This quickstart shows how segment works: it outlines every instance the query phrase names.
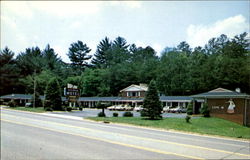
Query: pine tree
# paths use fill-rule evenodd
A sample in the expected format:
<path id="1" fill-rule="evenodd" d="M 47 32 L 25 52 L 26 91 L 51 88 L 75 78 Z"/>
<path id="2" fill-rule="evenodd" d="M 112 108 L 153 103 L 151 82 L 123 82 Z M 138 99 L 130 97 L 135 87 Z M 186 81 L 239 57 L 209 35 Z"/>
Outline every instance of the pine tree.
<path id="1" fill-rule="evenodd" d="M 143 116 L 147 117 L 152 120 L 156 119 L 160 119 L 162 118 L 161 114 L 162 110 L 162 106 L 160 101 L 159 98 L 157 90 L 155 81 L 152 80 L 149 85 L 148 90 L 146 93 L 146 95 L 143 103 L 143 110 L 141 112 L 141 116 Z"/>
<path id="2" fill-rule="evenodd" d="M 187 113 L 188 115 L 192 115 L 193 113 L 193 102 L 190 102 L 187 107 Z"/>
<path id="3" fill-rule="evenodd" d="M 107 67 L 107 60 L 108 62 L 107 52 L 110 48 L 111 49 L 112 44 L 108 38 L 106 36 L 105 39 L 100 42 L 97 47 L 96 54 L 95 52 L 94 57 L 91 62 L 96 68 L 103 68 Z"/>
<path id="4" fill-rule="evenodd" d="M 46 103 L 45 107 L 50 108 L 52 108 L 54 110 L 62 110 L 62 104 L 61 106 L 62 102 L 61 99 L 60 86 L 57 79 L 56 78 L 52 78 L 49 82 L 46 89 Z"/>
<path id="5" fill-rule="evenodd" d="M 200 109 L 201 115 L 202 113 L 204 117 L 210 117 L 210 111 L 208 107 L 208 104 L 206 103 L 204 103 L 202 108 Z"/>

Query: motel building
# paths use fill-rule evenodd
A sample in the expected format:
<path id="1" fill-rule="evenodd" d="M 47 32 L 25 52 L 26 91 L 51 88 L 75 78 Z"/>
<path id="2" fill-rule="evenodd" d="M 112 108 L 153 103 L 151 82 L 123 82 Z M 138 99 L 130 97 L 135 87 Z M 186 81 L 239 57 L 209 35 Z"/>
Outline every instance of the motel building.
<path id="1" fill-rule="evenodd" d="M 168 96 L 160 95 L 160 100 L 162 103 L 163 107 L 176 108 L 176 107 L 183 108 L 187 107 L 188 103 L 193 102 L 193 114 L 200 114 L 200 109 L 204 103 L 207 103 L 209 107 L 211 116 L 218 117 L 231 121 L 235 122 L 242 125 L 250 126 L 250 95 L 242 93 L 221 88 L 218 88 L 207 92 L 191 96 Z M 91 108 L 95 108 L 99 102 L 105 103 L 109 103 L 112 105 L 129 105 L 133 107 L 143 105 L 143 101 L 146 93 L 148 89 L 147 85 L 143 84 L 135 85 L 134 84 L 125 88 L 120 91 L 119 96 L 115 97 L 79 97 L 78 102 L 79 106 Z M 0 96 L 1 104 L 7 104 L 10 100 L 14 100 L 18 105 L 23 106 L 28 102 L 31 102 L 32 98 L 32 95 L 16 94 L 9 94 L 11 95 Z M 66 97 L 62 97 L 63 104 L 67 101 Z M 44 100 L 44 96 L 40 96 L 41 100 Z"/>
<path id="2" fill-rule="evenodd" d="M 195 102 L 193 107 L 193 111 L 196 115 L 199 111 L 200 107 L 202 107 L 202 104 L 200 105 L 196 103 L 197 101 L 202 100 L 207 103 L 210 111 L 211 116 L 222 118 L 231 121 L 235 122 L 242 125 L 249 126 L 250 126 L 250 95 L 249 95 L 242 93 L 234 91 L 229 90 L 222 88 L 218 88 L 207 92 L 191 96 L 194 100 Z"/>
<path id="3" fill-rule="evenodd" d="M 96 106 L 98 102 L 108 102 L 112 104 L 113 105 L 129 105 L 133 107 L 140 106 L 138 105 L 143 105 L 143 101 L 148 88 L 146 84 L 142 84 L 136 85 L 133 84 L 121 90 L 119 96 L 117 97 L 80 97 L 79 100 L 81 106 L 94 107 Z M 186 108 L 188 104 L 192 101 L 192 97 L 186 96 L 160 96 L 160 100 L 162 103 L 164 108 L 165 107 L 175 108 L 174 107 Z"/>

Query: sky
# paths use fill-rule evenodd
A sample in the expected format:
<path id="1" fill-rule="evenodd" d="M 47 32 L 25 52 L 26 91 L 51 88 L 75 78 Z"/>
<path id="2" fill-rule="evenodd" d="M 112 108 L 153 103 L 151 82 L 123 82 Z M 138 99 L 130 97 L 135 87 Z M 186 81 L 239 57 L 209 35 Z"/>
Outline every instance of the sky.
<path id="1" fill-rule="evenodd" d="M 48 43 L 65 62 L 70 62 L 67 53 L 71 44 L 79 40 L 86 44 L 91 50 L 90 54 L 93 55 L 99 42 L 107 36 L 110 40 L 114 40 L 119 36 L 125 38 L 128 44 L 135 44 L 142 47 L 150 46 L 154 48 L 159 56 L 165 47 L 176 47 L 180 42 L 185 41 L 193 48 L 199 46 L 203 46 L 207 43 L 209 39 L 225 34 L 231 38 L 241 33 L 250 31 L 250 7 L 250 1 L 247 0 L 243 1 L 1 1 L 1 50 L 7 46 L 17 55 L 21 52 L 24 52 L 26 48 L 38 46 L 42 50 Z"/>

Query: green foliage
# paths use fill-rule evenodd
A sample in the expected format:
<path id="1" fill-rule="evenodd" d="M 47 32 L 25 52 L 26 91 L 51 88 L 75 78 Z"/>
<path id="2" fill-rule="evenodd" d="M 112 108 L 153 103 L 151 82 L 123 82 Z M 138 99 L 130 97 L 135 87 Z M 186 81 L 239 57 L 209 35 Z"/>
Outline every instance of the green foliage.
<path id="1" fill-rule="evenodd" d="M 204 117 L 210 117 L 210 111 L 207 103 L 204 103 L 202 108 L 200 109 L 200 113 L 203 114 Z"/>
<path id="2" fill-rule="evenodd" d="M 118 117 L 120 115 L 116 112 L 114 112 L 113 115 L 113 117 Z"/>
<path id="3" fill-rule="evenodd" d="M 68 54 L 67 54 L 73 65 L 74 66 L 81 71 L 87 66 L 88 66 L 87 59 L 88 61 L 91 57 L 90 55 L 86 55 L 91 51 L 88 46 L 81 41 L 77 41 L 77 42 L 71 44 L 69 50 Z"/>
<path id="4" fill-rule="evenodd" d="M 123 117 L 133 117 L 133 113 L 131 112 L 124 112 Z"/>
<path id="5" fill-rule="evenodd" d="M 98 115 L 98 117 L 106 117 L 105 113 L 103 112 L 99 112 Z"/>
<path id="6" fill-rule="evenodd" d="M 8 106 L 11 107 L 16 107 L 16 104 L 14 100 L 12 100 L 8 102 Z"/>
<path id="7" fill-rule="evenodd" d="M 65 109 L 69 112 L 73 111 L 72 110 L 72 107 L 68 107 Z"/>
<path id="8" fill-rule="evenodd" d="M 47 107 L 46 106 L 45 111 L 49 111 L 52 112 L 54 110 L 50 107 Z"/>
<path id="9" fill-rule="evenodd" d="M 192 115 L 193 113 L 193 102 L 190 102 L 187 107 L 187 113 L 188 115 Z"/>
<path id="10" fill-rule="evenodd" d="M 36 90 L 40 95 L 44 95 L 48 81 L 53 77 L 57 77 L 60 84 L 64 86 L 69 82 L 78 86 L 81 90 L 81 96 L 117 96 L 120 90 L 132 84 L 146 83 L 149 84 L 152 79 L 156 80 L 157 87 L 160 93 L 167 95 L 191 95 L 207 91 L 217 87 L 221 87 L 233 90 L 240 87 L 242 92 L 250 93 L 250 69 L 249 65 L 250 61 L 249 41 L 247 41 L 247 33 L 243 33 L 232 38 L 230 38 L 225 35 L 210 39 L 205 46 L 198 46 L 191 49 L 187 42 L 182 42 L 175 48 L 166 47 L 159 58 L 154 50 L 151 46 L 144 47 L 138 47 L 134 44 L 128 44 L 124 38 L 118 37 L 112 41 L 106 37 L 98 44 L 97 49 L 90 66 L 88 62 L 90 50 L 88 46 L 80 41 L 70 44 L 68 55 L 72 64 L 64 63 L 58 56 L 52 48 L 48 45 L 42 50 L 38 47 L 32 47 L 26 49 L 15 57 L 13 52 L 7 47 L 1 50 L 0 59 L 1 64 L 0 69 L 0 78 L 1 82 L 0 89 L 1 95 L 15 93 L 26 93 L 33 94 L 33 89 L 34 79 L 36 79 Z M 85 69 L 89 67 L 93 67 L 90 69 Z"/>
<path id="11" fill-rule="evenodd" d="M 155 81 L 152 80 L 149 85 L 148 90 L 146 93 L 146 95 L 143 104 L 143 110 L 141 112 L 142 115 L 146 117 L 148 117 L 152 120 L 156 119 L 160 119 L 162 118 L 161 114 L 162 110 L 161 102 L 160 102 L 157 90 Z"/>
<path id="12" fill-rule="evenodd" d="M 107 51 L 110 49 L 111 49 L 112 43 L 106 36 L 105 39 L 100 42 L 97 47 L 96 53 L 95 53 L 94 57 L 91 62 L 94 66 L 96 68 L 105 68 L 107 67 L 108 59 Z"/>
<path id="13" fill-rule="evenodd" d="M 53 110 L 62 110 L 61 92 L 60 86 L 57 79 L 56 78 L 52 78 L 49 82 L 46 89 L 46 104 L 45 108 L 46 107 L 52 107 Z M 48 103 L 50 105 L 48 106 L 47 105 Z"/>
<path id="14" fill-rule="evenodd" d="M 35 107 L 41 107 L 42 105 L 42 99 L 41 101 L 40 96 L 38 92 L 35 92 L 35 98 L 33 93 L 32 97 L 32 101 L 31 102 L 33 107 L 34 105 L 33 104 L 35 103 Z M 35 101 L 34 102 L 34 100 L 35 100 Z"/>
<path id="15" fill-rule="evenodd" d="M 190 120 L 191 118 L 188 114 L 185 118 L 186 122 L 189 123 L 190 123 Z"/>
<path id="16" fill-rule="evenodd" d="M 20 71 L 18 67 L 16 65 L 16 61 L 14 58 L 14 52 L 13 52 L 7 47 L 4 48 L 4 49 L 0 51 L 0 83 L 1 81 L 0 90 L 0 95 L 11 93 L 12 93 L 16 90 L 13 89 L 17 89 L 20 84 L 19 84 L 18 80 L 20 76 Z"/>

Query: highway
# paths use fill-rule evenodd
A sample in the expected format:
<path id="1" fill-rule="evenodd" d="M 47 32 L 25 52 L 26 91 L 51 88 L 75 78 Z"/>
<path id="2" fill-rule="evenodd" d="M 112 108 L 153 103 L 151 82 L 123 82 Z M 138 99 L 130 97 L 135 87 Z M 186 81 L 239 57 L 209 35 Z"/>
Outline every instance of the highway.
<path id="1" fill-rule="evenodd" d="M 1 109 L 1 160 L 26 159 L 24 160 L 35 159 L 73 159 L 77 160 L 84 159 L 168 159 L 250 159 L 250 141 L 236 140 L 232 139 L 198 135 L 172 131 L 165 131 L 147 128 L 124 125 L 103 123 L 77 119 L 71 119 L 60 117 L 53 117 L 38 113 L 30 113 L 5 109 Z"/>

